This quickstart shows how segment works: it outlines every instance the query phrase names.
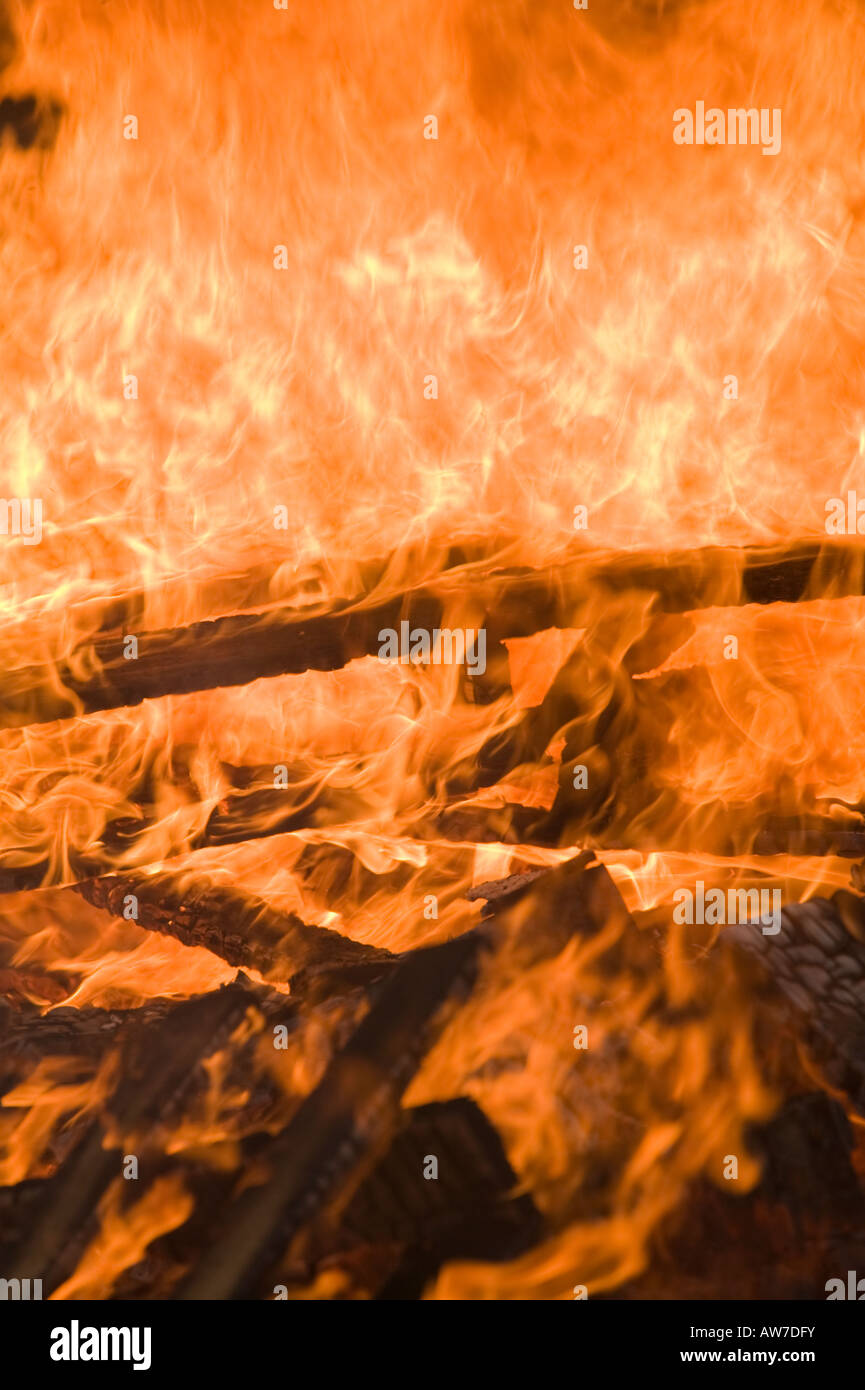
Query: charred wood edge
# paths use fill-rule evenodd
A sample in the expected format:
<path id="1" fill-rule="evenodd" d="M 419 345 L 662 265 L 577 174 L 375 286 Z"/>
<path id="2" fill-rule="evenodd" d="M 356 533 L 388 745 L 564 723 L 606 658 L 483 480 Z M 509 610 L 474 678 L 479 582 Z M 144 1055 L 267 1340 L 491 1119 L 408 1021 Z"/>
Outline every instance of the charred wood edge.
<path id="1" fill-rule="evenodd" d="M 727 925 L 720 938 L 760 960 L 773 987 L 804 1023 L 804 1038 L 830 1083 L 844 1093 L 859 1113 L 865 1115 L 865 899 L 841 889 L 830 898 L 818 897 L 782 908 L 778 933 L 765 934 L 759 923 Z"/>
<path id="2" fill-rule="evenodd" d="M 319 977 L 327 979 L 334 987 L 378 976 L 395 962 L 395 957 L 386 949 L 365 945 L 328 928 L 307 925 L 293 913 L 277 913 L 263 900 L 248 893 L 165 874 L 149 876 L 113 876 L 81 882 L 72 889 L 93 905 L 119 917 L 123 915 L 125 902 L 131 895 L 137 900 L 136 926 L 173 937 L 186 945 L 205 948 L 235 966 L 255 969 L 268 978 L 294 982 L 300 977 L 307 986 Z"/>
<path id="3" fill-rule="evenodd" d="M 494 638 L 527 635 L 552 626 L 568 626 L 575 602 L 593 585 L 612 592 L 638 588 L 656 593 L 658 612 L 682 612 L 702 607 L 792 601 L 829 592 L 835 596 L 865 593 L 865 549 L 857 545 L 813 542 L 781 548 L 750 549 L 720 548 L 675 553 L 664 558 L 587 552 L 541 571 L 512 569 L 483 574 L 476 565 L 444 572 L 439 580 L 379 601 L 361 596 L 336 612 L 305 613 L 288 604 L 263 613 L 229 615 L 177 628 L 138 633 L 138 659 L 125 659 L 123 634 L 98 636 L 56 666 L 31 666 L 6 674 L 0 683 L 0 722 L 8 726 L 45 722 L 90 712 L 131 706 L 150 698 L 247 683 L 258 678 L 340 668 L 353 659 L 377 653 L 379 629 L 397 627 L 401 619 L 428 629 L 439 625 L 447 603 L 463 594 L 495 615 Z"/>
<path id="4" fill-rule="evenodd" d="M 115 1008 L 86 1005 L 80 1007 L 60 1005 L 43 1013 L 39 1007 L 28 1003 L 22 1007 L 11 1007 L 0 998 L 0 1079 L 29 1069 L 41 1059 L 67 1056 L 88 1059 L 100 1058 L 116 1043 L 124 1041 L 134 1033 L 142 1035 L 157 1028 L 172 1013 L 190 1003 L 210 996 L 202 995 L 186 1000 L 157 997 L 135 1007 Z M 266 1019 L 276 1015 L 288 1017 L 297 1008 L 294 997 L 255 983 L 239 972 L 232 986 L 245 990 L 249 1004 L 254 1004 Z"/>
<path id="5" fill-rule="evenodd" d="M 400 1099 L 421 1060 L 446 1025 L 456 1000 L 466 997 L 475 985 L 482 953 L 494 949 L 515 929 L 528 938 L 534 957 L 556 956 L 576 929 L 597 930 L 606 923 L 605 906 L 625 911 L 608 875 L 600 864 L 587 868 L 588 856 L 551 871 L 525 891 L 537 894 L 534 904 L 541 920 L 525 930 L 523 893 L 516 893 L 491 921 L 445 944 L 409 954 L 379 988 L 369 1013 L 287 1127 L 262 1154 L 271 1175 L 263 1185 L 243 1191 L 226 1214 L 221 1233 L 180 1286 L 176 1297 L 186 1300 L 255 1297 L 263 1276 L 292 1246 L 324 1207 L 342 1210 L 401 1124 Z M 516 898 L 518 917 L 512 918 L 509 908 Z"/>
<path id="6" fill-rule="evenodd" d="M 540 868 L 518 872 L 498 880 L 489 880 L 473 887 L 466 892 L 465 896 L 468 901 L 484 901 L 483 915 L 488 916 L 494 911 L 497 904 L 521 892 L 546 873 L 545 869 Z M 591 856 L 590 852 L 584 852 L 584 862 L 588 863 Z"/>
<path id="7" fill-rule="evenodd" d="M 81 1008 L 61 1006 L 44 1014 L 34 1005 L 25 1010 L 13 1009 L 0 1002 L 0 1074 L 19 1073 L 23 1064 L 30 1067 L 44 1057 L 71 1056 L 98 1057 L 131 1027 L 145 1028 L 158 1024 L 176 1005 L 174 1001 L 158 997 L 140 1006 L 123 1009 L 111 1009 L 85 1006 Z"/>
<path id="8" fill-rule="evenodd" d="M 46 1011 L 29 1002 L 11 1004 L 0 997 L 0 1072 L 20 1069 L 19 1063 L 32 1064 L 46 1056 L 101 1056 L 114 1041 L 132 1030 L 143 1031 L 156 1025 L 185 1001 L 157 997 L 133 1008 L 110 1008 L 86 1005 L 80 1007 L 59 1005 Z M 299 970 L 292 978 L 292 991 L 290 996 L 254 983 L 240 971 L 235 983 L 243 987 L 265 1016 L 293 1009 L 301 999 L 305 1005 L 312 1002 L 308 992 L 319 978 L 328 986 L 332 981 L 331 971 L 337 971 L 344 987 L 365 987 L 383 977 L 383 968 L 394 969 L 403 957 L 381 951 L 373 952 L 374 959 L 339 968 L 326 959 L 319 969 Z M 548 877 L 549 869 L 536 869 L 480 884 L 464 894 L 468 901 L 484 901 L 483 918 L 511 902 L 537 879 Z M 591 851 L 586 851 L 566 863 L 572 875 L 595 862 Z M 137 880 L 122 880 L 124 894 L 139 889 Z M 191 933 L 185 944 L 202 945 L 201 940 Z M 277 928 L 286 920 L 278 914 L 271 913 Z M 217 911 L 224 912 L 226 904 L 221 898 Z M 105 909 L 113 911 L 112 903 L 106 900 Z M 248 896 L 237 894 L 249 903 Z M 91 902 L 89 892 L 82 893 Z M 165 930 L 161 924 L 154 930 Z"/>
<path id="9" fill-rule="evenodd" d="M 120 1082 L 109 1105 L 113 1123 L 119 1133 L 146 1147 L 146 1131 L 158 1116 L 164 1116 L 168 1102 L 175 1106 L 191 1084 L 198 1063 L 223 1046 L 250 1006 L 249 990 L 234 983 L 205 996 L 180 1004 L 148 1029 L 131 1034 L 121 1052 Z M 95 1119 L 50 1186 L 32 1227 L 14 1248 L 0 1251 L 0 1261 L 7 1277 L 42 1278 L 48 1294 L 69 1275 L 79 1252 L 82 1233 L 87 1230 L 102 1194 L 121 1169 L 121 1150 L 103 1148 L 105 1128 Z"/>
<path id="10" fill-rule="evenodd" d="M 439 538 L 427 538 L 419 546 L 405 545 L 396 553 L 356 562 L 341 558 L 340 568 L 344 576 L 342 590 L 328 601 L 321 600 L 321 592 L 335 589 L 331 567 L 327 562 L 313 562 L 298 573 L 294 562 L 278 555 L 249 567 L 229 569 L 200 565 L 166 574 L 143 589 L 92 595 L 70 604 L 65 613 L 74 630 L 91 634 L 78 643 L 78 650 L 86 650 L 95 639 L 123 632 L 137 633 L 153 630 L 147 626 L 146 615 L 155 606 L 166 613 L 179 608 L 193 591 L 200 622 L 215 620 L 228 614 L 292 610 L 298 620 L 349 610 L 365 596 L 372 601 L 445 580 L 469 581 L 474 574 L 505 568 L 509 554 L 520 549 L 522 537 L 502 535 L 492 543 L 487 535 L 457 543 Z M 36 600 L 20 604 L 20 621 L 31 631 L 47 618 Z"/>

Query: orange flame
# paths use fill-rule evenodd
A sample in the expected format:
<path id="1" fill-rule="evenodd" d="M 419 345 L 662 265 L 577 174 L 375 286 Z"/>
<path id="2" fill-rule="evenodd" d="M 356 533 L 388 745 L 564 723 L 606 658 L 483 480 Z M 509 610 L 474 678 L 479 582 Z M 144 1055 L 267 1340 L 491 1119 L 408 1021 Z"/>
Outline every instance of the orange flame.
<path id="1" fill-rule="evenodd" d="M 17 49 L 0 76 L 4 89 L 49 95 L 64 107 L 53 151 L 0 147 L 0 476 L 3 499 L 42 499 L 43 536 L 0 535 L 0 671 L 92 666 L 89 640 L 104 631 L 140 635 L 238 611 L 337 609 L 372 589 L 381 600 L 429 582 L 455 622 L 472 609 L 472 581 L 572 557 L 826 539 L 826 501 L 855 489 L 865 451 L 862 374 L 865 191 L 856 164 L 865 28 L 852 3 L 763 1 L 759 25 L 747 0 L 668 6 L 620 1 L 582 13 L 557 0 L 381 1 L 375 12 L 334 2 L 281 10 L 257 0 L 203 7 L 195 0 L 11 2 Z M 623 777 L 643 778 L 645 795 L 624 834 L 601 853 L 634 911 L 664 909 L 677 883 L 761 872 L 800 897 L 847 879 L 836 860 L 756 859 L 746 817 L 759 811 L 845 815 L 860 802 L 863 599 L 710 610 L 660 622 L 655 595 L 637 582 L 587 583 L 561 627 L 507 638 L 507 676 L 484 703 L 456 667 L 383 666 L 372 652 L 341 670 L 276 677 L 0 733 L 0 863 L 9 870 L 43 865 L 48 884 L 68 884 L 89 855 L 114 872 L 174 867 L 246 888 L 310 921 L 398 952 L 464 931 L 478 919 L 465 889 L 518 867 L 562 863 L 590 837 L 576 815 L 554 844 L 520 843 L 514 810 L 550 812 L 575 761 L 617 806 Z M 641 1271 L 662 1219 L 774 1103 L 755 1051 L 751 1003 L 726 965 L 710 963 L 670 928 L 656 959 L 607 978 L 595 942 L 574 941 L 557 960 L 526 970 L 504 953 L 421 1069 L 411 1101 L 473 1093 L 502 1134 L 513 1166 L 560 1234 L 512 1265 L 446 1268 L 432 1297 L 569 1297 L 574 1282 L 610 1290 Z M 0 962 L 68 976 L 68 1005 L 116 1007 L 215 989 L 235 973 L 211 955 L 106 919 L 60 887 L 7 899 Z M 105 1078 L 79 1080 L 54 1057 L 3 1098 L 0 1182 L 32 1175 L 57 1127 L 100 1103 Z M 100 1235 L 56 1298 L 104 1297 L 156 1236 L 186 1220 L 189 1197 L 166 1177 L 124 1211 L 113 1188 Z M 702 101 L 783 109 L 783 150 L 683 148 L 672 141 L 672 112 Z M 248 772 L 257 791 L 288 767 L 287 804 L 310 813 L 294 834 L 202 848 L 204 830 Z M 174 1136 L 177 1152 L 229 1153 L 232 1084 L 217 1064 L 205 1102 Z M 319 1022 L 273 1066 L 288 1095 L 314 1086 L 332 1049 L 328 1025 Z M 481 777 L 484 750 L 520 731 L 561 690 L 562 716 L 525 759 Z M 724 861 L 711 836 L 739 819 L 743 851 Z M 586 1023 L 598 1057 L 575 1071 L 574 1022 Z M 599 1207 L 583 1214 L 579 1195 L 590 1177 Z M 271 829 L 274 808 L 250 812 L 252 829 Z M 441 577 L 464 563 L 465 594 Z M 665 1022 L 661 1003 L 694 1015 Z"/>

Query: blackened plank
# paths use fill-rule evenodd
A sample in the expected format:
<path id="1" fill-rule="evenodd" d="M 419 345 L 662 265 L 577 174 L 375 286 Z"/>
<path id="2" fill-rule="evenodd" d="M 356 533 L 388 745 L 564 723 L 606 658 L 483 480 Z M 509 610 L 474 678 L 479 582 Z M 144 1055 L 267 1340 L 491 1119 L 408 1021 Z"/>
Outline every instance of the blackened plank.
<path id="1" fill-rule="evenodd" d="M 186 945 L 204 947 L 234 966 L 256 969 L 267 978 L 286 982 L 302 970 L 309 981 L 316 972 L 325 971 L 336 985 L 340 969 L 364 966 L 387 968 L 393 957 L 387 950 L 359 943 L 332 930 L 306 924 L 294 914 L 277 912 L 255 895 L 181 876 L 164 873 L 150 876 L 113 876 L 88 880 L 77 885 L 74 890 L 92 904 L 118 917 L 124 914 L 124 904 L 134 897 L 136 903 L 134 920 L 140 927 L 175 937 Z"/>

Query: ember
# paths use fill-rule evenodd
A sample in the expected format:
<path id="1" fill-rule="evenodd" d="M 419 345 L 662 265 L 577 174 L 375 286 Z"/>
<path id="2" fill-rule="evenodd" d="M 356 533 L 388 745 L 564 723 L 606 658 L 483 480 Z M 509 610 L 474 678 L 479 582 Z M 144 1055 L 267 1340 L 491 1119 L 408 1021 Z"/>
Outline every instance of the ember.
<path id="1" fill-rule="evenodd" d="M 613 0 L 594 6 L 550 0 L 381 0 L 376 6 L 192 0 L 0 0 L 0 376 L 0 1293 L 12 1301 L 108 1301 L 629 1300 L 856 1298 L 865 1261 L 865 727 L 865 547 L 862 543 L 865 190 L 856 162 L 865 66 L 865 12 L 859 4 L 746 0 Z M 58 1327 L 58 1357 L 113 1356 L 94 1320 Z"/>

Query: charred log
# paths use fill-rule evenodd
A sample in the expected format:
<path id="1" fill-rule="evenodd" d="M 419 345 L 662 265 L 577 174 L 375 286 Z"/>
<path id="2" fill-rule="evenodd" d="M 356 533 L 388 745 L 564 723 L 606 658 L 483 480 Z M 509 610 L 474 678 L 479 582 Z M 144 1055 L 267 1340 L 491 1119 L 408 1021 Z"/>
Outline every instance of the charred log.
<path id="1" fill-rule="evenodd" d="M 861 1267 L 865 1258 L 865 1199 L 852 1162 L 852 1132 L 841 1106 L 818 1091 L 791 1097 L 772 1120 L 751 1133 L 751 1147 L 762 1163 L 762 1179 L 752 1191 L 738 1194 L 735 1182 L 724 1183 L 723 1189 L 705 1180 L 694 1184 L 688 1201 L 655 1234 L 647 1273 L 612 1294 L 615 1299 L 764 1299 L 768 1297 L 808 1300 L 825 1300 L 827 1280 Z"/>
<path id="2" fill-rule="evenodd" d="M 262 900 L 239 891 L 193 882 L 171 875 L 161 874 L 144 878 L 111 877 L 84 881 L 75 888 L 88 902 L 116 916 L 123 916 L 126 905 L 135 901 L 133 920 L 145 929 L 173 936 L 187 945 L 205 948 L 235 966 L 255 969 L 268 978 L 286 982 L 301 971 L 307 984 L 320 975 L 335 988 L 343 971 L 347 982 L 376 978 L 394 959 L 388 951 L 358 943 L 329 929 L 310 926 L 291 913 L 276 913 Z M 358 967 L 369 967 L 368 975 L 358 974 Z"/>
<path id="3" fill-rule="evenodd" d="M 530 1196 L 513 1194 L 516 1179 L 494 1128 L 473 1101 L 463 1098 L 406 1110 L 391 1146 L 360 1187 L 339 1220 L 310 1223 L 303 1256 L 277 1276 L 291 1290 L 302 1290 L 324 1269 L 341 1269 L 351 1289 L 362 1297 L 415 1298 L 445 1259 L 464 1257 L 496 1260 L 515 1256 L 537 1241 L 543 1224 Z M 125 1271 L 111 1297 L 171 1297 L 173 1271 L 193 1263 L 219 1229 L 233 1180 L 232 1176 L 184 1171 L 185 1184 L 196 1196 L 196 1212 L 183 1226 L 152 1243 L 142 1263 Z M 243 1148 L 244 1164 L 258 1164 L 265 1150 L 259 1135 Z M 424 1177 L 431 1156 L 439 1163 L 435 1181 Z"/>
<path id="4" fill-rule="evenodd" d="M 427 1048 L 446 1025 L 452 1005 L 472 990 L 484 952 L 505 944 L 533 961 L 557 957 L 575 932 L 595 933 L 617 920 L 622 925 L 631 920 L 606 870 L 585 854 L 534 881 L 522 882 L 500 900 L 489 917 L 478 929 L 445 944 L 406 955 L 378 991 L 369 1013 L 288 1126 L 264 1155 L 270 1175 L 263 1186 L 242 1191 L 230 1209 L 222 1232 L 181 1287 L 179 1297 L 186 1299 L 228 1299 L 265 1294 L 265 1279 L 281 1259 L 288 1268 L 305 1249 L 318 1220 L 337 1221 L 402 1124 L 399 1100 Z M 615 964 L 616 946 L 607 953 L 611 967 Z"/>
<path id="5" fill-rule="evenodd" d="M 243 1191 L 226 1214 L 222 1231 L 178 1292 L 181 1299 L 224 1299 L 248 1296 L 260 1289 L 262 1277 L 326 1201 L 332 1204 L 347 1196 L 392 1139 L 400 1124 L 399 1100 L 422 1057 L 445 1023 L 446 1005 L 472 988 L 477 970 L 481 937 L 471 934 L 444 945 L 421 950 L 405 958 L 379 991 L 369 1013 L 282 1135 L 273 1141 L 266 1154 L 270 1177 L 264 1185 Z"/>
<path id="6" fill-rule="evenodd" d="M 56 975 L 9 965 L 0 968 L 0 995 L 5 1002 L 22 1008 L 33 1001 L 56 1004 L 68 997 L 72 989 L 71 982 Z"/>
<path id="7" fill-rule="evenodd" d="M 781 910 L 779 931 L 765 934 L 759 923 L 727 926 L 723 939 L 759 958 L 773 987 L 785 1000 L 799 1022 L 799 1028 L 830 1082 L 846 1094 L 860 1113 L 865 1113 L 865 904 L 854 895 L 843 891 L 830 900 L 819 897 Z M 858 940 L 846 923 L 845 917 L 861 933 Z"/>
<path id="8" fill-rule="evenodd" d="M 628 590 L 655 593 L 658 612 L 676 613 L 709 606 L 795 601 L 829 592 L 837 595 L 865 593 L 865 559 L 858 545 L 803 543 L 787 547 L 748 550 L 713 548 L 662 557 L 581 553 L 541 573 L 525 570 L 505 570 L 484 576 L 458 570 L 437 586 L 407 590 L 379 603 L 361 596 L 338 611 L 310 614 L 288 605 L 263 614 L 238 614 L 171 629 L 138 633 L 138 658 L 128 659 L 125 633 L 100 635 L 55 667 L 29 667 L 7 674 L 0 685 L 0 707 L 4 726 L 43 722 L 89 712 L 133 705 L 150 698 L 248 682 L 262 677 L 340 668 L 353 659 L 378 652 L 380 628 L 397 628 L 401 620 L 428 629 L 439 625 L 448 595 L 456 594 L 458 585 L 486 610 L 492 669 L 501 667 L 501 639 L 570 625 L 575 608 L 590 589 L 613 594 Z"/>
<path id="9" fill-rule="evenodd" d="M 442 607 L 434 597 L 420 592 L 404 604 L 402 596 L 382 604 L 312 617 L 299 616 L 296 609 L 248 615 L 232 615 L 179 628 L 142 633 L 138 638 L 138 656 L 129 660 L 126 634 L 98 637 L 85 652 L 78 651 L 57 669 L 28 667 L 6 676 L 0 686 L 0 707 L 3 725 L 11 727 L 139 704 L 144 700 L 224 686 L 242 685 L 257 679 L 314 670 L 327 671 L 341 668 L 355 658 L 378 652 L 380 628 L 397 626 L 401 618 L 428 628 L 438 625 Z"/>
<path id="10" fill-rule="evenodd" d="M 113 1045 L 124 1042 L 134 1034 L 158 1036 L 159 1026 L 174 1012 L 195 1001 L 155 997 L 135 1007 L 122 1008 L 58 1006 L 44 1013 L 28 1001 L 23 1007 L 13 1007 L 0 1000 L 0 1085 L 28 1072 L 41 1060 L 54 1057 L 72 1057 L 95 1060 L 104 1056 Z M 254 1005 L 265 1019 L 289 1016 L 296 1007 L 294 997 L 251 982 L 240 972 L 231 987 L 245 992 L 249 1005 Z M 206 999 L 207 994 L 194 999 Z"/>
<path id="11" fill-rule="evenodd" d="M 45 1183 L 36 1219 L 19 1243 L 0 1249 L 0 1260 L 13 1278 L 42 1278 L 48 1294 L 69 1274 L 93 1225 L 93 1213 L 108 1184 L 120 1173 L 122 1152 L 116 1147 L 105 1148 L 106 1131 L 120 1135 L 123 1142 L 136 1143 L 136 1153 L 146 1151 L 148 1130 L 157 1117 L 162 1118 L 180 1103 L 192 1084 L 199 1062 L 223 1046 L 249 1007 L 249 994 L 241 985 L 231 985 L 166 1012 L 152 1027 L 134 1032 L 123 1044 L 119 1069 L 120 1082 L 109 1104 L 109 1129 L 95 1119 L 56 1176 Z"/>

